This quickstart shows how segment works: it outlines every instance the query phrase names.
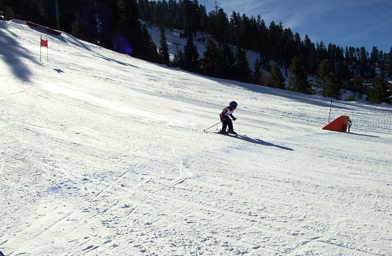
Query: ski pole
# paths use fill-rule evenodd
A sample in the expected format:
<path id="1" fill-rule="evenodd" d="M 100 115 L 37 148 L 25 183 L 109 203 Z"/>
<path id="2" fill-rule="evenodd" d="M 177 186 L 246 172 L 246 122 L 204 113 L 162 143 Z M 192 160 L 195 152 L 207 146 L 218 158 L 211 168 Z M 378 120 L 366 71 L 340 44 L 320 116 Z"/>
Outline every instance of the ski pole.
<path id="1" fill-rule="evenodd" d="M 209 129 L 221 123 L 222 122 L 219 122 L 205 129 L 204 128 L 204 132 Z"/>

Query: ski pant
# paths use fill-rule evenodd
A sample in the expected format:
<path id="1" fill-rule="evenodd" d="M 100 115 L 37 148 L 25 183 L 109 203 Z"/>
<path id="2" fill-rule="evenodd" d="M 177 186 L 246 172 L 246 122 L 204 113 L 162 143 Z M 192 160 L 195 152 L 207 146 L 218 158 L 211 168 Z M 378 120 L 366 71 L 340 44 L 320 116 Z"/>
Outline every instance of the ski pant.
<path id="1" fill-rule="evenodd" d="M 235 130 L 233 130 L 233 125 L 232 121 L 229 117 L 225 117 L 224 121 L 223 119 L 222 122 L 222 131 L 225 132 L 226 132 L 226 129 L 228 125 L 229 130 L 227 131 L 231 132 Z"/>

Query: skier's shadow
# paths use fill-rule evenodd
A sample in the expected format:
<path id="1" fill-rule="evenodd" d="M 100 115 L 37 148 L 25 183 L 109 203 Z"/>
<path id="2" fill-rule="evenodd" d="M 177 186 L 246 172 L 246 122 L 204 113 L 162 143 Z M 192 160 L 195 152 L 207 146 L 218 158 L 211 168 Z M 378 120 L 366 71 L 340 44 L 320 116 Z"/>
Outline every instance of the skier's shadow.
<path id="1" fill-rule="evenodd" d="M 240 135 L 236 137 L 235 138 L 248 142 L 256 144 L 260 144 L 260 145 L 276 147 L 280 149 L 282 149 L 290 151 L 295 151 L 291 148 L 290 148 L 283 146 L 278 145 L 268 142 L 264 141 L 260 139 L 254 139 L 247 136 L 242 136 Z"/>

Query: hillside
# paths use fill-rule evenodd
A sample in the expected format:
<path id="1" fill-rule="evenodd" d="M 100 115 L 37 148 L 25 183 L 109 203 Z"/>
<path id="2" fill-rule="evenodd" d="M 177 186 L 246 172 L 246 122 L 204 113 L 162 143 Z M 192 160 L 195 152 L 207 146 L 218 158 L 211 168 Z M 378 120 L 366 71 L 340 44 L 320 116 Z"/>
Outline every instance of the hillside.
<path id="1" fill-rule="evenodd" d="M 335 101 L 331 107 L 330 99 L 225 80 L 214 79 L 151 63 L 113 52 L 77 39 L 66 33 L 59 36 L 51 36 L 30 28 L 22 21 L 0 21 L 0 75 L 2 82 L 0 89 L 0 250 L 6 255 L 290 255 L 392 255 L 392 179 L 390 165 L 392 158 L 391 106 Z M 233 99 L 239 103 L 233 128 L 242 136 L 235 138 L 212 133 L 219 125 L 203 132 L 207 128 L 219 122 L 218 114 Z M 331 119 L 348 114 L 353 121 L 352 134 L 322 131 L 331 114 Z M 42 62 L 39 58 L 40 35 L 48 39 L 49 49 L 42 48 Z"/>

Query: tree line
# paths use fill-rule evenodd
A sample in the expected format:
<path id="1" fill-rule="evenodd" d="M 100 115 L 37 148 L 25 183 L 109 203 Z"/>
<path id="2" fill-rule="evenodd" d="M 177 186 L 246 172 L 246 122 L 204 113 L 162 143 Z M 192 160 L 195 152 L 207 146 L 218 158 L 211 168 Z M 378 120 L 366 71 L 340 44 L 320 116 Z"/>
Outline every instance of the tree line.
<path id="1" fill-rule="evenodd" d="M 360 95 L 368 94 L 370 101 L 375 103 L 390 102 L 391 89 L 387 81 L 392 77 L 392 49 L 388 52 L 384 52 L 375 46 L 369 54 L 365 48 L 343 47 L 330 43 L 326 45 L 322 42 L 314 43 L 307 35 L 303 38 L 297 33 L 293 33 L 290 28 L 284 28 L 282 23 L 272 22 L 267 26 L 261 16 L 253 17 L 234 12 L 229 17 L 221 7 L 207 13 L 205 6 L 199 4 L 197 0 L 164 0 L 158 1 L 140 0 L 58 0 L 60 14 L 60 29 L 84 40 L 139 58 L 172 66 L 177 66 L 186 70 L 215 77 L 231 79 L 312 94 L 318 92 L 327 97 L 339 98 L 342 89 L 348 89 Z M 0 0 L 0 10 L 4 10 L 7 19 L 19 18 L 28 20 L 52 27 L 56 27 L 55 0 L 18 0 Z M 188 39 L 184 49 L 180 49 L 171 62 L 164 31 L 168 29 L 178 29 L 182 31 L 181 36 Z M 145 24 L 158 26 L 162 29 L 159 47 L 154 44 Z M 256 51 L 259 55 L 254 67 L 250 67 L 244 49 Z M 196 38 L 206 44 L 206 51 L 200 56 L 194 43 Z M 309 81 L 309 75 L 314 79 Z"/>
<path id="2" fill-rule="evenodd" d="M 57 28 L 57 15 L 56 10 L 59 10 L 60 30 L 70 33 L 74 36 L 86 41 L 103 46 L 103 47 L 150 61 L 160 62 L 158 53 L 146 26 L 140 22 L 140 18 L 137 0 L 32 0 L 0 0 L 0 10 L 2 10 L 6 19 L 10 19 L 17 18 L 34 22 L 53 28 Z"/>

